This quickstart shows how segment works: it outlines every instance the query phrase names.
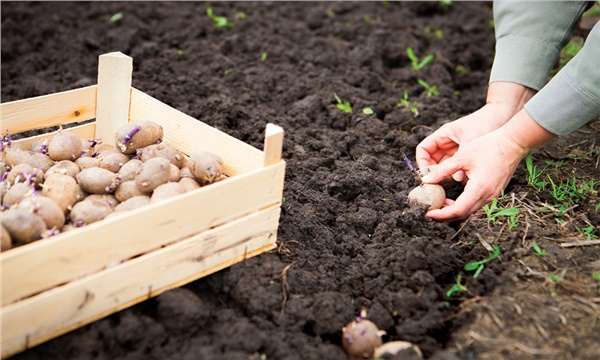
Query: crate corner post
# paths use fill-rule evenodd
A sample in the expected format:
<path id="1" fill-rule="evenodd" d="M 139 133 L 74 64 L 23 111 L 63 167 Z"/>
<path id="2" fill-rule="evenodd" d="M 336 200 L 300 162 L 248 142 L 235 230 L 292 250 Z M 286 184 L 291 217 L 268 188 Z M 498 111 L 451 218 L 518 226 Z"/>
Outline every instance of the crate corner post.
<path id="1" fill-rule="evenodd" d="M 111 52 L 99 56 L 98 71 L 98 85 L 96 98 L 96 138 L 100 140 L 104 143 L 111 143 L 117 131 L 120 127 L 128 122 L 131 97 L 131 91 L 133 64 L 132 58 L 120 52 Z"/>
<path id="2" fill-rule="evenodd" d="M 264 166 L 268 166 L 277 163 L 282 160 L 282 156 L 283 142 L 284 132 L 283 128 L 279 126 L 272 123 L 267 123 L 265 131 L 264 152 L 265 156 L 264 161 Z"/>

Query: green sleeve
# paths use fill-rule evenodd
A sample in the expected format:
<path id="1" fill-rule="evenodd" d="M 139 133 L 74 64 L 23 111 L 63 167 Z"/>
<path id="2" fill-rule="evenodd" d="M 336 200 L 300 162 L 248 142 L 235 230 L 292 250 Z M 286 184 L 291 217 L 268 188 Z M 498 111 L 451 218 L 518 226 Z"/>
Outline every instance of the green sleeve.
<path id="1" fill-rule="evenodd" d="M 575 57 L 569 61 L 561 71 L 525 105 L 525 109 L 537 123 L 549 131 L 557 135 L 565 135 L 579 128 L 600 115 L 600 23 L 597 23 L 588 35 L 583 47 Z"/>
<path id="2" fill-rule="evenodd" d="M 521 84 L 536 90 L 541 89 L 546 83 L 551 70 L 556 63 L 561 49 L 570 39 L 574 25 L 586 8 L 588 1 L 512 1 L 494 1 L 493 8 L 496 38 L 496 52 L 490 78 L 490 82 L 500 81 L 513 82 Z"/>
<path id="3" fill-rule="evenodd" d="M 571 37 L 574 26 L 588 5 L 586 1 L 528 1 L 524 2 L 502 1 L 494 1 L 494 16 L 496 32 L 496 52 L 489 82 L 502 81 L 518 83 L 539 91 L 525 106 L 525 110 L 545 129 L 559 136 L 568 134 L 600 115 L 600 38 L 600 23 L 596 25 L 589 34 L 581 51 L 548 83 L 550 72 L 555 65 L 561 50 Z"/>

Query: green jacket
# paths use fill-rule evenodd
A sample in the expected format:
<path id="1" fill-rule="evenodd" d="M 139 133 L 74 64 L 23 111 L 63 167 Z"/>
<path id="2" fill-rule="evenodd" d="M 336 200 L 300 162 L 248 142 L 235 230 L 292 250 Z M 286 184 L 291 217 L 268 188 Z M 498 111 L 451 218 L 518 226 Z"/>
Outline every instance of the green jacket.
<path id="1" fill-rule="evenodd" d="M 565 67 L 548 82 L 549 75 L 557 60 L 561 50 L 570 39 L 575 25 L 588 6 L 589 1 L 521 1 L 517 2 L 513 1 L 494 1 L 494 16 L 496 36 L 496 52 L 489 82 L 502 81 L 518 83 L 539 91 L 525 106 L 525 110 L 545 129 L 557 135 L 565 135 L 579 128 L 600 115 L 600 23 L 596 24 L 588 36 L 582 49 Z"/>

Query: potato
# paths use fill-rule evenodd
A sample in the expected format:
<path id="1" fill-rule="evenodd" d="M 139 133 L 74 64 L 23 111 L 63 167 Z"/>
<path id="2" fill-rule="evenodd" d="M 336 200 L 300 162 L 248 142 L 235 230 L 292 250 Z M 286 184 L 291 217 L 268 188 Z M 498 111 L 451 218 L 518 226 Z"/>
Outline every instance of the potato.
<path id="1" fill-rule="evenodd" d="M 70 160 L 62 160 L 56 163 L 56 164 L 46 171 L 45 175 L 49 176 L 54 173 L 58 173 L 74 177 L 80 172 L 79 166 L 74 162 Z"/>
<path id="2" fill-rule="evenodd" d="M 83 200 L 90 200 L 99 201 L 103 202 L 108 205 L 112 208 L 114 209 L 120 202 L 114 195 L 110 194 L 92 194 L 88 196 Z"/>
<path id="3" fill-rule="evenodd" d="M 186 177 L 182 177 L 178 182 L 182 185 L 185 191 L 186 192 L 191 191 L 197 189 L 201 187 L 200 185 L 195 179 Z"/>
<path id="4" fill-rule="evenodd" d="M 142 164 L 142 165 L 136 174 L 135 181 L 136 185 L 141 192 L 150 192 L 160 185 L 169 181 L 171 173 L 171 164 L 169 160 L 164 158 L 152 158 Z"/>
<path id="5" fill-rule="evenodd" d="M 185 157 L 180 151 L 173 147 L 169 145 L 164 143 L 154 144 L 142 148 L 138 155 L 139 158 L 144 162 L 150 159 L 150 158 L 161 157 L 167 158 L 171 163 L 179 168 L 182 168 L 185 162 Z"/>
<path id="6" fill-rule="evenodd" d="M 223 167 L 223 161 L 219 156 L 213 153 L 205 151 L 194 151 L 191 155 L 188 161 L 187 166 L 192 174 L 198 181 L 202 185 L 213 183 L 216 180 L 222 175 Z"/>
<path id="7" fill-rule="evenodd" d="M 180 174 L 180 170 L 176 165 L 172 164 L 171 165 L 170 176 L 168 181 L 171 182 L 178 182 L 180 179 L 181 178 Z"/>
<path id="8" fill-rule="evenodd" d="M 12 242 L 10 234 L 4 226 L 0 224 L 1 231 L 0 236 L 1 236 L 0 243 L 0 251 L 4 251 L 9 250 L 12 246 Z"/>
<path id="9" fill-rule="evenodd" d="M 176 182 L 168 182 L 157 187 L 153 192 L 151 196 L 151 202 L 154 203 L 185 193 L 185 188 L 180 183 Z"/>
<path id="10" fill-rule="evenodd" d="M 186 166 L 180 170 L 180 178 L 190 178 L 195 180 L 195 178 L 193 174 L 191 173 L 190 169 Z"/>
<path id="11" fill-rule="evenodd" d="M 80 200 L 80 194 L 81 190 L 75 179 L 71 176 L 55 173 L 47 177 L 42 187 L 42 195 L 54 200 L 60 207 L 62 211 L 66 213 L 76 202 Z"/>
<path id="12" fill-rule="evenodd" d="M 97 167 L 84 169 L 75 177 L 82 190 L 91 194 L 105 194 L 114 192 L 117 188 L 119 184 L 119 179 L 117 175 L 109 170 Z"/>
<path id="13" fill-rule="evenodd" d="M 4 204 L 3 203 L 3 199 L 8 190 L 10 186 L 6 181 L 1 181 L 0 184 L 0 205 Z"/>
<path id="14" fill-rule="evenodd" d="M 78 165 L 79 169 L 81 170 L 94 167 L 99 167 L 100 165 L 100 159 L 96 157 L 83 156 L 74 161 L 76 165 Z"/>
<path id="15" fill-rule="evenodd" d="M 41 217 L 44 221 L 47 229 L 56 229 L 60 230 L 64 226 L 65 220 L 65 215 L 60 206 L 54 201 L 46 197 L 37 195 L 39 196 L 30 196 L 23 199 L 17 206 L 18 209 L 23 209 L 33 213 Z"/>
<path id="16" fill-rule="evenodd" d="M 440 209 L 444 203 L 444 201 L 446 198 L 445 192 L 443 187 L 437 184 L 421 184 L 409 192 L 408 197 L 410 206 L 428 206 L 428 211 L 434 209 Z"/>
<path id="17" fill-rule="evenodd" d="M 5 149 L 6 155 L 6 164 L 12 167 L 18 164 L 25 163 L 29 164 L 34 168 L 40 169 L 44 172 L 54 165 L 54 161 L 48 156 L 43 154 L 19 149 L 11 148 Z"/>
<path id="18" fill-rule="evenodd" d="M 134 180 L 135 176 L 137 172 L 141 167 L 142 163 L 142 161 L 138 159 L 131 159 L 122 166 L 119 171 L 118 174 L 121 180 L 121 182 L 125 182 L 127 181 Z"/>
<path id="19" fill-rule="evenodd" d="M 13 184 L 17 182 L 21 182 L 25 183 L 30 184 L 26 179 L 31 179 L 35 185 L 43 183 L 44 177 L 44 173 L 42 170 L 33 168 L 30 164 L 24 163 L 14 165 L 8 174 L 6 180 L 8 183 Z"/>
<path id="20" fill-rule="evenodd" d="M 26 210 L 13 208 L 6 211 L 2 212 L 1 221 L 2 226 L 8 231 L 13 242 L 26 244 L 41 238 L 41 234 L 46 230 L 46 226 L 42 218 Z"/>
<path id="21" fill-rule="evenodd" d="M 424 357 L 419 347 L 409 342 L 405 341 L 390 341 L 379 346 L 374 350 L 373 358 L 376 359 L 383 358 L 385 354 L 393 357 L 402 352 L 407 352 L 407 358 L 413 359 L 415 357 L 420 359 Z"/>
<path id="22" fill-rule="evenodd" d="M 115 212 L 122 212 L 129 211 L 145 206 L 149 205 L 151 202 L 151 198 L 145 194 L 141 196 L 135 196 L 121 203 L 115 207 Z"/>
<path id="23" fill-rule="evenodd" d="M 21 182 L 13 185 L 7 190 L 2 200 L 2 204 L 6 206 L 10 206 L 18 204 L 21 201 L 28 195 L 32 195 L 34 191 L 31 185 Z"/>
<path id="24" fill-rule="evenodd" d="M 369 320 L 360 317 L 345 326 L 342 330 L 342 345 L 346 353 L 352 358 L 371 359 L 375 349 L 383 343 L 381 337 L 385 332 L 380 331 L 374 323 Z"/>
<path id="25" fill-rule="evenodd" d="M 81 140 L 78 136 L 72 133 L 60 131 L 48 142 L 48 154 L 50 158 L 56 161 L 65 160 L 75 160 L 81 156 L 83 151 Z"/>
<path id="26" fill-rule="evenodd" d="M 155 144 L 161 140 L 163 136 L 163 128 L 158 124 L 154 122 L 145 120 L 141 120 L 128 123 L 121 127 L 117 132 L 115 138 L 115 146 L 124 154 L 135 154 L 136 150 L 150 145 Z"/>
<path id="27" fill-rule="evenodd" d="M 78 227 L 83 226 L 102 220 L 114 210 L 107 202 L 96 199 L 88 200 L 86 199 L 74 205 L 70 213 L 70 219 L 73 224 Z"/>
<path id="28" fill-rule="evenodd" d="M 113 152 L 109 153 L 104 153 L 103 155 L 99 156 L 100 160 L 100 167 L 108 170 L 114 173 L 118 173 L 122 166 L 129 161 L 129 156 L 125 155 L 118 152 Z"/>
<path id="29" fill-rule="evenodd" d="M 135 196 L 147 195 L 150 193 L 143 192 L 139 190 L 134 180 L 130 180 L 120 184 L 114 194 L 118 201 L 123 202 Z"/>
<path id="30" fill-rule="evenodd" d="M 29 151 L 45 154 L 47 154 L 48 143 L 48 139 L 44 138 L 44 139 L 37 140 L 32 143 L 29 148 Z"/>
<path id="31" fill-rule="evenodd" d="M 97 146 L 97 141 L 92 139 L 80 139 L 82 144 L 82 157 L 88 157 L 92 156 L 95 150 L 96 144 Z"/>

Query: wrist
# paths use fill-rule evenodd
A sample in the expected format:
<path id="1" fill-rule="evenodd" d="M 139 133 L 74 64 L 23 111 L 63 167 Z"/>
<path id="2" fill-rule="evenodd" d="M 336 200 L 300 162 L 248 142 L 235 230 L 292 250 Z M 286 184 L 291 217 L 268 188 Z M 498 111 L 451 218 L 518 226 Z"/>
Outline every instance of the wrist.
<path id="1" fill-rule="evenodd" d="M 525 104 L 535 95 L 536 91 L 533 89 L 517 83 L 507 82 L 493 82 L 489 84 L 486 100 L 486 105 L 490 105 L 501 111 L 503 115 L 509 119 L 522 110 Z"/>
<path id="2" fill-rule="evenodd" d="M 503 134 L 515 147 L 520 156 L 523 157 L 528 153 L 534 149 L 555 138 L 557 136 L 550 132 L 537 123 L 525 110 L 521 110 L 504 125 L 499 129 Z"/>

